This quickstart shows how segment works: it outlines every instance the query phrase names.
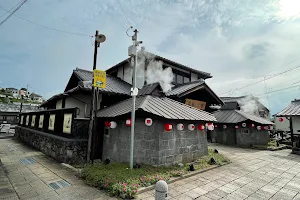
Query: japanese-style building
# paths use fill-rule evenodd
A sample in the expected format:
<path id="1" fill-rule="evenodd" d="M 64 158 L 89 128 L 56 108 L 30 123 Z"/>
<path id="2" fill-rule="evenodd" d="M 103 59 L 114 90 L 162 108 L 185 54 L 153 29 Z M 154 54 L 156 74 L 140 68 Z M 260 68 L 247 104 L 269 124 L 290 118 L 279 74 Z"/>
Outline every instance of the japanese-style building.
<path id="1" fill-rule="evenodd" d="M 242 146 L 246 147 L 250 147 L 254 145 L 267 145 L 270 139 L 269 134 L 269 130 L 273 130 L 273 123 L 267 119 L 256 115 L 247 113 L 241 110 L 238 102 L 227 102 L 217 111 L 213 113 L 217 120 L 215 124 L 215 129 L 211 133 L 211 138 L 213 142 L 217 142 L 222 144 Z"/>
<path id="2" fill-rule="evenodd" d="M 138 62 L 143 63 L 139 70 L 139 75 L 137 81 L 139 92 L 137 97 L 136 110 L 134 161 L 155 165 L 162 165 L 188 162 L 207 154 L 207 142 L 206 127 L 213 127 L 212 123 L 217 119 L 211 114 L 213 105 L 223 105 L 222 101 L 209 87 L 204 80 L 208 78 L 212 78 L 211 74 L 194 69 L 156 55 L 147 53 L 146 57 L 139 56 Z M 20 125 L 16 130 L 16 137 L 32 145 L 61 162 L 78 163 L 85 161 L 87 152 L 88 125 L 89 121 L 92 97 L 92 83 L 93 75 L 92 71 L 76 68 L 73 72 L 66 86 L 65 91 L 50 98 L 41 105 L 45 110 L 41 112 L 29 113 L 22 113 Z M 130 115 L 132 108 L 131 100 L 132 74 L 132 66 L 129 58 L 106 70 L 106 88 L 98 88 L 96 92 L 97 103 L 97 121 L 96 134 L 93 139 L 93 159 L 108 159 L 119 162 L 129 162 L 130 128 L 131 124 Z M 165 69 L 171 70 L 173 77 L 169 91 L 163 90 L 163 80 L 152 83 L 147 82 L 147 70 L 153 70 L 158 64 L 163 73 Z"/>

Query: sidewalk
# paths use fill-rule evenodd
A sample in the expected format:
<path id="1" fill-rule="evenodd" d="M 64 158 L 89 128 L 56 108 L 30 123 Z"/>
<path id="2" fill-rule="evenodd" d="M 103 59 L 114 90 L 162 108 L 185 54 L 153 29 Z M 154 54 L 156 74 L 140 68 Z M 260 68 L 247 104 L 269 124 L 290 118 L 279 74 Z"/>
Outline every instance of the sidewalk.
<path id="1" fill-rule="evenodd" d="M 81 199 L 95 199 L 100 200 L 113 199 L 105 194 L 105 193 L 95 188 L 87 186 L 84 182 L 74 175 L 74 172 L 68 170 L 62 167 L 62 165 L 54 160 L 46 156 L 42 153 L 18 142 L 11 139 L 0 139 L 0 199 L 30 199 L 34 200 L 51 199 L 70 199 L 74 200 Z"/>

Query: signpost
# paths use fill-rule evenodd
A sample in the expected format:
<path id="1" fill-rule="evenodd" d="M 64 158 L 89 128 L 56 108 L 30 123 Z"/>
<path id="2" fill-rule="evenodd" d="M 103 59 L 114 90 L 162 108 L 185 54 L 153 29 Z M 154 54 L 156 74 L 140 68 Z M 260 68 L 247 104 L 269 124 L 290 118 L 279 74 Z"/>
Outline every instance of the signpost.
<path id="1" fill-rule="evenodd" d="M 95 69 L 94 72 L 94 81 L 93 83 L 94 87 L 101 88 L 106 88 L 106 72 L 102 70 L 99 70 Z"/>

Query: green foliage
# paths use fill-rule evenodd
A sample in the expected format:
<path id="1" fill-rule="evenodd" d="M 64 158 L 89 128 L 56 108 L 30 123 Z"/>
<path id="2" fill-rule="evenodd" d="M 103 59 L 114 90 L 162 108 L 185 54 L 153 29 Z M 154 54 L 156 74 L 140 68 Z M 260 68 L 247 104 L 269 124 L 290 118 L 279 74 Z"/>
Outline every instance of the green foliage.
<path id="1" fill-rule="evenodd" d="M 163 166 L 157 167 L 146 165 L 142 165 L 141 168 L 132 170 L 128 168 L 128 163 L 112 163 L 108 165 L 105 165 L 101 163 L 91 165 L 87 165 L 82 171 L 81 175 L 86 181 L 88 185 L 94 186 L 101 189 L 107 190 L 110 194 L 115 196 L 124 195 L 128 198 L 132 198 L 138 191 L 138 187 L 145 187 L 154 184 L 159 180 L 163 180 L 168 181 L 172 177 L 181 175 L 187 172 L 183 169 L 178 166 L 174 166 L 166 167 Z"/>
<path id="2" fill-rule="evenodd" d="M 277 147 L 276 140 L 270 140 L 268 144 L 269 147 Z"/>
<path id="3" fill-rule="evenodd" d="M 136 194 L 138 192 L 138 188 L 142 187 L 146 187 L 154 184 L 160 180 L 168 181 L 172 177 L 178 177 L 188 173 L 189 167 L 187 163 L 183 168 L 177 165 L 173 166 L 158 166 L 158 167 L 147 165 L 141 165 L 141 168 L 132 170 L 128 168 L 128 163 L 113 163 L 106 165 L 101 163 L 92 164 L 86 165 L 83 169 L 81 173 L 81 178 L 85 179 L 86 183 L 97 188 L 105 190 L 114 196 L 125 196 L 125 198 L 133 198 Z M 230 162 L 227 158 L 220 154 L 212 152 L 214 151 L 209 148 L 208 155 L 201 158 L 197 160 L 194 164 L 195 170 L 203 169 L 210 166 L 209 162 L 212 156 L 216 161 L 216 165 L 223 165 Z"/>

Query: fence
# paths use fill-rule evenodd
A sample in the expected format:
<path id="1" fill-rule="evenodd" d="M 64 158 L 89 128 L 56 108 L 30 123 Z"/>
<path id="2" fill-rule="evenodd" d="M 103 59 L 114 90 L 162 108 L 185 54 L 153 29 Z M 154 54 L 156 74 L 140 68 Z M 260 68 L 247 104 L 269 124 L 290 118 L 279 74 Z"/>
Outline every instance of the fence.
<path id="1" fill-rule="evenodd" d="M 20 114 L 20 118 L 19 125 L 25 127 L 64 137 L 69 138 L 86 139 L 88 135 L 88 129 L 89 121 L 88 119 L 76 118 L 78 109 L 76 108 L 68 108 L 64 109 L 46 110 L 36 112 L 22 113 Z"/>

